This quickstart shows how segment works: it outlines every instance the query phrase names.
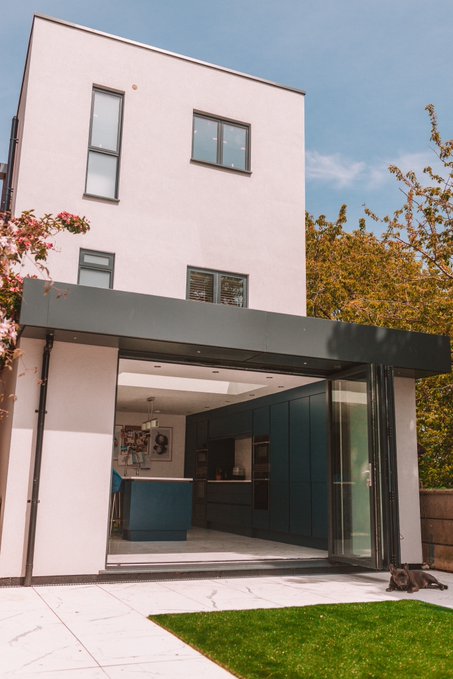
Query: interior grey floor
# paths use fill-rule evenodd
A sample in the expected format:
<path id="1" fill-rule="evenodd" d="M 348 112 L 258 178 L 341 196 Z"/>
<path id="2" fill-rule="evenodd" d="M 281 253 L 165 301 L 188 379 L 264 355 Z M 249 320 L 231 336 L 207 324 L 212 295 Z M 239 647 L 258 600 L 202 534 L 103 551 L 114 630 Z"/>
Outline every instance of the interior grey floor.
<path id="1" fill-rule="evenodd" d="M 312 559 L 327 558 L 327 551 L 323 550 L 244 536 L 202 528 L 192 528 L 188 533 L 188 541 L 158 542 L 135 542 L 121 539 L 121 537 L 113 535 L 109 542 L 108 564 L 131 563 L 174 563 L 207 561 L 211 562 L 238 561 L 305 559 Z"/>

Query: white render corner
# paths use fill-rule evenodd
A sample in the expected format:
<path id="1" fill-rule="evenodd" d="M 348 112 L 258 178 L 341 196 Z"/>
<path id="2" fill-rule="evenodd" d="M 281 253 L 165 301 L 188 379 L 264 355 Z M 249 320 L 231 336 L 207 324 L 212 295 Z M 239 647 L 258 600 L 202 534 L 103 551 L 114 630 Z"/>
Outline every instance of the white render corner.
<path id="1" fill-rule="evenodd" d="M 395 407 L 398 485 L 401 563 L 422 563 L 422 555 L 418 465 L 417 446 L 416 421 L 415 380 L 407 378 L 395 377 Z"/>

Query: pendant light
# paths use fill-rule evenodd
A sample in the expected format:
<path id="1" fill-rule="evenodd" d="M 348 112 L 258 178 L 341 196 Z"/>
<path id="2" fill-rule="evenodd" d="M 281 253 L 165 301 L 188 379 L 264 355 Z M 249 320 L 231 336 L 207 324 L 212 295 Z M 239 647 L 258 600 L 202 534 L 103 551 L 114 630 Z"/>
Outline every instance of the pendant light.
<path id="1" fill-rule="evenodd" d="M 159 428 L 159 422 L 157 418 L 153 418 L 153 411 L 154 397 L 149 397 L 145 400 L 147 400 L 147 406 L 148 412 L 147 419 L 141 426 L 142 431 L 149 431 L 154 428 Z"/>

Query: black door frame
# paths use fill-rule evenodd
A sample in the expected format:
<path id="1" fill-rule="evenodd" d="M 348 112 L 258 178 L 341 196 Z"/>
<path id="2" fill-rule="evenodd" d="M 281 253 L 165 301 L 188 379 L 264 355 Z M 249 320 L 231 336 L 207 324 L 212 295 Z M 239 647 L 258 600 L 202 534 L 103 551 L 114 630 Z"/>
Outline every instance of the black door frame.
<path id="1" fill-rule="evenodd" d="M 396 437 L 394 399 L 393 368 L 381 365 L 364 364 L 354 368 L 334 373 L 328 378 L 329 448 L 329 559 L 336 563 L 344 563 L 377 570 L 388 567 L 390 563 L 400 563 L 399 519 L 396 453 Z M 335 520 L 333 473 L 333 466 L 335 450 L 335 430 L 333 417 L 332 384 L 334 380 L 351 377 L 363 375 L 367 382 L 369 443 L 371 455 L 371 523 L 372 553 L 370 558 L 352 558 L 333 555 Z"/>
<path id="2" fill-rule="evenodd" d="M 379 437 L 380 457 L 381 468 L 380 472 L 381 494 L 381 515 L 383 566 L 388 567 L 390 563 L 397 564 L 401 563 L 400 546 L 399 509 L 397 463 L 397 453 L 394 392 L 394 370 L 391 366 L 379 365 L 373 367 L 377 398 L 376 409 L 376 430 Z"/>

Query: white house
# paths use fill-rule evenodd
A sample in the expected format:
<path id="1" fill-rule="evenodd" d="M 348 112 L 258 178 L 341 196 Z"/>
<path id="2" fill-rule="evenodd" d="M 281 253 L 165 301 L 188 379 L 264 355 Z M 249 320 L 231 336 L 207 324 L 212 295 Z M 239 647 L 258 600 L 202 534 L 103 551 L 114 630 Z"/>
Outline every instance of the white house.
<path id="1" fill-rule="evenodd" d="M 49 261 L 54 287 L 45 295 L 42 281 L 27 280 L 21 314 L 23 358 L 9 378 L 17 397 L 2 427 L 0 469 L 0 583 L 23 583 L 105 578 L 122 575 L 163 571 L 162 557 L 177 541 L 180 555 L 171 566 L 185 572 L 201 567 L 188 557 L 193 534 L 202 535 L 207 545 L 215 532 L 292 545 L 301 567 L 309 549 L 322 560 L 380 569 L 392 561 L 421 562 L 414 390 L 415 378 L 450 370 L 448 338 L 336 323 L 305 317 L 304 182 L 304 92 L 45 16 L 34 17 L 17 114 L 17 145 L 4 197 L 15 214 L 33 208 L 37 215 L 65 211 L 87 216 L 93 226 L 86 236 L 60 235 Z M 112 466 L 123 476 L 122 515 L 111 514 Z"/>

